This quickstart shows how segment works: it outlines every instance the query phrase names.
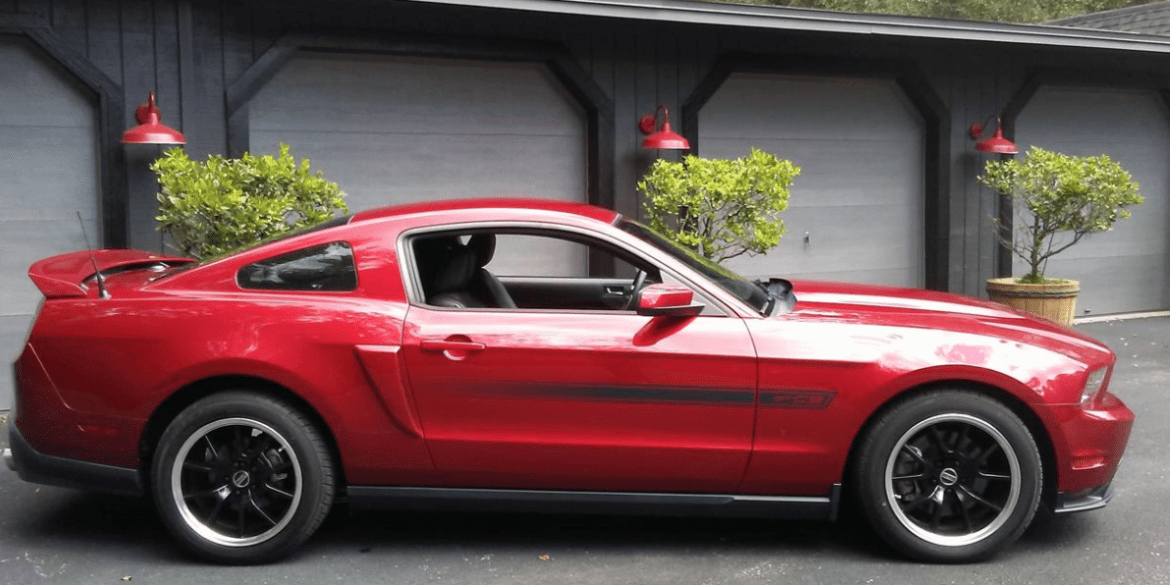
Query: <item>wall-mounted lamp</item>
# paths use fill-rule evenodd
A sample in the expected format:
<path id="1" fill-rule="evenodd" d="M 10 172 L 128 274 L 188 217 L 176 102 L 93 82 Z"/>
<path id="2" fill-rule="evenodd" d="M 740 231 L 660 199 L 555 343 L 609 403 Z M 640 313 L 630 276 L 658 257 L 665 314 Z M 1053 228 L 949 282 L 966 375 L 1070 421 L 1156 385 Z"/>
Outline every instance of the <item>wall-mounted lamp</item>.
<path id="1" fill-rule="evenodd" d="M 641 132 L 648 135 L 642 142 L 642 148 L 686 150 L 691 148 L 686 138 L 672 131 L 669 120 L 669 111 L 665 105 L 659 104 L 656 108 L 654 113 L 643 115 L 639 120 L 638 125 Z M 660 110 L 663 114 L 663 121 L 662 126 L 656 129 L 657 121 L 657 115 Z"/>
<path id="2" fill-rule="evenodd" d="M 990 116 L 982 123 L 976 123 L 971 125 L 970 130 L 970 134 L 973 140 L 977 140 L 975 150 L 981 152 L 997 154 L 1017 154 L 1019 151 L 1015 143 L 1005 138 L 1003 134 L 1001 122 L 999 116 Z M 980 140 L 988 123 L 993 117 L 996 122 L 996 127 L 993 136 L 982 140 Z"/>
<path id="3" fill-rule="evenodd" d="M 139 125 L 125 131 L 120 142 L 128 144 L 157 144 L 161 145 L 172 144 L 186 144 L 185 136 L 180 132 L 161 123 L 161 113 L 156 104 L 155 92 L 151 91 L 147 102 L 138 106 L 135 116 Z"/>

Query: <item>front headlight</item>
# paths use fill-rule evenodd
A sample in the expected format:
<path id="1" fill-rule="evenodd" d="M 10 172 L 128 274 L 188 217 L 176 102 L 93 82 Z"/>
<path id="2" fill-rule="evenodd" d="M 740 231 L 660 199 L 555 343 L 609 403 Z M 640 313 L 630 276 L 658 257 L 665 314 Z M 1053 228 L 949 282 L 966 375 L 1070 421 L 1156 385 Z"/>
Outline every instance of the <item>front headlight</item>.
<path id="1" fill-rule="evenodd" d="M 1092 372 L 1088 375 L 1085 386 L 1082 393 L 1081 400 L 1082 405 L 1088 404 L 1098 392 L 1102 390 L 1109 370 L 1108 365 Z"/>

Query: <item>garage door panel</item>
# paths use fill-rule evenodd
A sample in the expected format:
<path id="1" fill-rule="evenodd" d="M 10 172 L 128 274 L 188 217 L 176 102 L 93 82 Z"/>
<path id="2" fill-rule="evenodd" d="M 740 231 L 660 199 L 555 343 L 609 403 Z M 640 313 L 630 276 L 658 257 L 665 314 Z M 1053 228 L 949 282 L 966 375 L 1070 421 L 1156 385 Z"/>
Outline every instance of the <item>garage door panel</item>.
<path id="1" fill-rule="evenodd" d="M 100 237 L 97 130 L 94 96 L 47 56 L 23 41 L 0 41 L 0 178 L 0 248 L 4 252 L 0 257 L 0 363 L 9 364 L 17 357 L 41 296 L 27 276 L 28 265 L 41 258 L 85 247 L 76 213 L 80 211 L 91 239 Z M 9 409 L 12 403 L 11 376 L 0 376 L 0 410 Z"/>
<path id="2" fill-rule="evenodd" d="M 262 150 L 274 150 L 280 141 L 295 145 L 294 156 L 310 158 L 314 170 L 322 171 L 327 179 L 337 181 L 348 194 L 347 201 L 352 211 L 384 205 L 390 202 L 500 195 L 564 198 L 564 194 L 577 193 L 579 198 L 585 197 L 578 173 L 551 172 L 537 165 L 525 166 L 516 162 L 556 156 L 566 160 L 579 160 L 584 157 L 584 145 L 575 140 L 552 136 L 524 137 L 502 144 L 492 137 L 465 136 L 459 137 L 428 135 L 410 137 L 410 141 L 401 141 L 381 135 L 328 134 L 254 132 L 253 141 Z"/>
<path id="3" fill-rule="evenodd" d="M 704 157 L 739 158 L 755 147 L 792 161 L 802 168 L 792 187 L 788 210 L 782 215 L 789 232 L 767 256 L 732 259 L 727 266 L 750 275 L 836 279 L 917 287 L 924 283 L 923 188 L 924 141 L 922 124 L 894 83 L 882 80 L 850 79 L 814 79 L 771 75 L 733 74 L 700 112 L 700 152 Z"/>
<path id="4" fill-rule="evenodd" d="M 881 280 L 863 280 L 870 283 L 900 285 L 918 278 L 921 241 L 915 237 L 915 226 L 906 220 L 899 207 L 855 206 L 851 207 L 790 209 L 784 216 L 788 231 L 776 248 L 761 256 L 734 258 L 725 264 L 733 270 L 754 277 L 769 277 L 833 279 L 846 274 L 850 280 L 873 277 Z M 907 238 L 897 239 L 887 237 L 891 227 L 898 225 L 907 233 Z"/>
<path id="5" fill-rule="evenodd" d="M 889 169 L 921 169 L 920 151 L 905 148 L 904 143 L 868 141 L 861 143 L 837 142 L 821 140 L 761 140 L 753 143 L 755 147 L 790 160 L 801 168 L 801 173 L 795 180 L 790 203 L 791 207 L 871 204 L 875 201 L 885 201 L 895 205 L 912 205 L 921 207 L 920 201 L 907 196 L 922 191 L 922 177 L 898 173 L 889 173 Z M 715 158 L 738 158 L 748 153 L 741 140 L 703 139 L 703 156 Z"/>
<path id="6" fill-rule="evenodd" d="M 559 83 L 543 65 L 522 63 L 503 63 L 419 58 L 308 54 L 299 55 L 263 90 L 259 105 L 250 112 L 252 128 L 267 130 L 298 130 L 338 132 L 426 134 L 430 133 L 576 135 L 580 130 L 564 121 L 578 119 L 581 115 Z M 532 104 L 540 104 L 535 112 Z"/>
<path id="7" fill-rule="evenodd" d="M 3 194 L 0 198 L 0 212 L 10 215 L 14 212 L 24 219 L 60 213 L 61 209 L 75 209 L 88 217 L 94 218 L 97 206 L 94 181 L 96 173 L 96 145 L 92 129 L 80 128 L 37 128 L 0 126 L 0 148 L 4 154 L 0 159 L 0 176 L 4 180 Z"/>
<path id="8" fill-rule="evenodd" d="M 1081 295 L 1078 301 L 1078 314 L 1102 314 L 1165 309 L 1170 306 L 1170 192 L 1170 117 L 1160 99 L 1151 92 L 1111 89 L 1045 87 L 1039 90 L 1017 121 L 1019 143 L 1077 156 L 1107 155 L 1125 168 L 1139 184 L 1146 203 L 1130 209 L 1133 217 L 1116 222 L 1111 231 L 1087 235 L 1077 244 L 1049 260 L 1046 276 L 1070 278 L 1081 281 Z M 1013 275 L 1025 274 L 1029 267 L 1020 258 L 1013 258 Z M 1061 233 L 1057 241 L 1067 241 L 1070 236 Z"/>
<path id="9" fill-rule="evenodd" d="M 90 100 L 92 96 L 64 72 L 61 67 L 39 51 L 22 42 L 0 41 L 0 87 L 11 96 L 21 96 L 23 107 L 0 107 L 0 126 L 71 127 L 93 127 L 95 123 Z M 11 103 L 4 99 L 0 96 L 0 102 Z"/>
<path id="10" fill-rule="evenodd" d="M 1077 303 L 1077 315 L 1095 315 L 1159 309 L 1170 306 L 1170 277 L 1164 254 L 1147 254 L 1129 257 L 1124 264 L 1118 263 L 1114 257 L 1080 258 L 1068 258 L 1058 257 L 1049 263 L 1048 275 L 1092 274 L 1092 279 L 1081 282 L 1081 291 Z"/>
<path id="11" fill-rule="evenodd" d="M 250 142 L 252 152 L 276 153 L 280 141 L 290 144 L 294 156 L 310 158 L 313 168 L 346 191 L 351 212 L 380 206 L 423 201 L 490 196 L 539 197 L 575 201 L 587 199 L 585 114 L 545 65 L 537 63 L 506 63 L 452 59 L 303 53 L 292 59 L 255 98 L 249 108 Z M 585 260 L 570 251 L 550 248 L 527 251 L 528 260 L 578 270 L 585 268 Z"/>
<path id="12" fill-rule="evenodd" d="M 736 73 L 732 75 L 702 112 L 703 138 L 768 139 L 783 136 L 794 139 L 833 140 L 855 140 L 868 137 L 882 139 L 894 136 L 918 136 L 906 122 L 914 117 L 912 108 L 900 92 L 884 81 L 828 78 L 784 77 L 780 80 L 776 75 Z M 767 109 L 767 116 L 751 115 L 762 110 Z"/>

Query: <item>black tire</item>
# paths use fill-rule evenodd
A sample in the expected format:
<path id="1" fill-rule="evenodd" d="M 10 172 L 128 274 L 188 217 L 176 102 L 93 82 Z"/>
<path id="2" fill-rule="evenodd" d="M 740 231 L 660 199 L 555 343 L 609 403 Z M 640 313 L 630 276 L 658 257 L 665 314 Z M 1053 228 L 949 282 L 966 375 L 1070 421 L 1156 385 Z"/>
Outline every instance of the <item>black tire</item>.
<path id="1" fill-rule="evenodd" d="M 963 390 L 942 390 L 920 395 L 896 404 L 878 416 L 861 437 L 853 478 L 858 504 L 874 531 L 897 551 L 920 561 L 956 563 L 982 560 L 1010 545 L 1027 529 L 1040 503 L 1043 480 L 1042 460 L 1033 436 L 1019 417 L 1003 404 L 985 395 Z"/>
<path id="2" fill-rule="evenodd" d="M 270 562 L 290 554 L 314 533 L 329 512 L 334 497 L 335 475 L 329 448 L 312 422 L 290 404 L 261 394 L 244 391 L 230 391 L 209 396 L 189 406 L 172 421 L 161 438 L 153 457 L 151 486 L 156 506 L 165 525 L 183 548 L 204 559 L 220 563 L 245 564 Z"/>

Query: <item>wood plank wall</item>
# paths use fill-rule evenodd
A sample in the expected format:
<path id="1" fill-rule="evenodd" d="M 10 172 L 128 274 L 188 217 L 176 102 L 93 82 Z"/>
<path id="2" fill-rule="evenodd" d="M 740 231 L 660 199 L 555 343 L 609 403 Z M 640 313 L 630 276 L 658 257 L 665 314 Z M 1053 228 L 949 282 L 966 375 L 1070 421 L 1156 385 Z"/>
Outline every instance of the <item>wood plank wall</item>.
<path id="1" fill-rule="evenodd" d="M 995 197 L 975 181 L 985 159 L 973 152 L 966 127 L 1003 107 L 1026 77 L 1027 59 L 1035 56 L 1036 64 L 1066 62 L 1068 55 L 1008 48 L 996 53 L 971 45 L 960 47 L 912 39 L 898 41 L 789 32 L 763 32 L 512 12 L 419 5 L 386 0 L 316 1 L 237 0 L 0 0 L 0 14 L 13 13 L 43 18 L 59 36 L 123 88 L 126 120 L 133 120 L 134 110 L 152 88 L 157 91 L 164 122 L 182 130 L 188 138 L 187 152 L 195 158 L 227 152 L 224 90 L 286 31 L 406 33 L 552 41 L 565 46 L 614 102 L 614 175 L 615 209 L 641 218 L 641 205 L 634 186 L 657 154 L 639 147 L 643 137 L 636 129 L 637 119 L 660 103 L 669 106 L 675 129 L 681 130 L 681 106 L 720 55 L 734 51 L 786 55 L 903 59 L 917 62 L 952 113 L 948 284 L 951 291 L 981 295 L 983 280 L 995 274 L 996 246 L 988 224 L 996 209 Z M 125 163 L 129 185 L 130 245 L 157 249 L 162 243 L 153 229 L 156 185 L 147 165 L 160 151 L 151 147 L 126 147 Z"/>

